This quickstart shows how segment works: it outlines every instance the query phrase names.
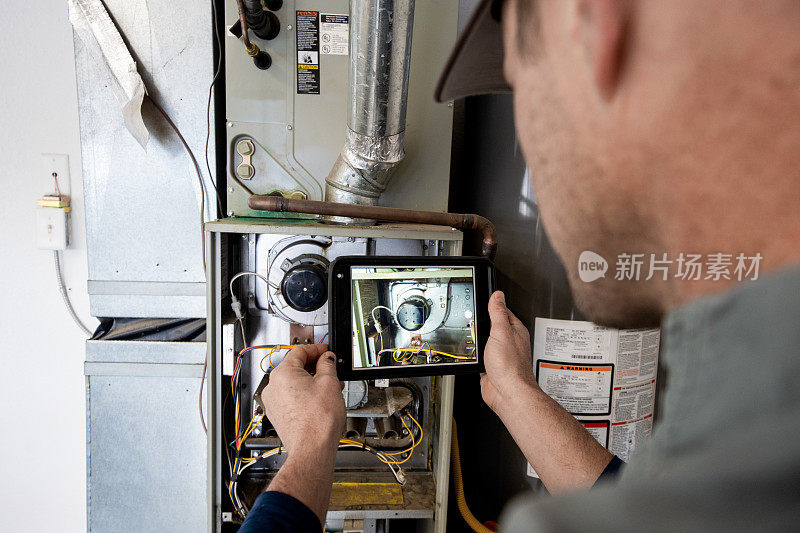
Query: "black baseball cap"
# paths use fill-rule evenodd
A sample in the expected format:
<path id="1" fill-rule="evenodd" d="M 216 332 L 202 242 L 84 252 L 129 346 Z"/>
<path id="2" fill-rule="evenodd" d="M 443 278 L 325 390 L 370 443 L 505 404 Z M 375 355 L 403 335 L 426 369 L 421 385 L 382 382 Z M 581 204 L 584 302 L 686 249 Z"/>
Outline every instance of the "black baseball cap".
<path id="1" fill-rule="evenodd" d="M 481 0 L 457 41 L 447 61 L 437 84 L 434 95 L 435 100 L 439 102 L 449 101 L 473 95 L 512 91 L 503 75 L 503 53 L 502 30 L 500 19 L 503 0 Z"/>

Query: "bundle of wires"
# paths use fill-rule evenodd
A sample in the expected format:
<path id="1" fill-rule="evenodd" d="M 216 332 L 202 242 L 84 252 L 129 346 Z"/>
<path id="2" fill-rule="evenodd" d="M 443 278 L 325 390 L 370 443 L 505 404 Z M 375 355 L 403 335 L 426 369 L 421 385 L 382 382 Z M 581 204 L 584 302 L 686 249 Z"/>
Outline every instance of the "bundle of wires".
<path id="1" fill-rule="evenodd" d="M 416 354 L 422 352 L 427 352 L 429 356 L 434 354 L 457 359 L 470 360 L 475 359 L 475 355 L 471 356 L 462 354 L 452 354 L 440 351 L 432 350 L 429 346 L 428 350 L 409 347 L 404 348 L 389 348 L 379 351 L 378 355 L 379 357 L 382 353 L 391 352 L 393 359 L 397 362 L 402 362 L 407 361 Z M 407 353 L 411 352 L 411 356 L 404 356 L 403 354 Z"/>
<path id="2" fill-rule="evenodd" d="M 230 475 L 228 486 L 229 497 L 238 515 L 242 518 L 246 517 L 249 510 L 239 494 L 238 485 L 241 474 L 261 460 L 281 453 L 282 447 L 273 448 L 251 458 L 241 458 L 241 449 L 247 439 L 264 419 L 264 413 L 256 412 L 242 432 L 240 379 L 244 361 L 247 354 L 255 350 L 269 350 L 261 359 L 260 368 L 267 375 L 279 364 L 273 362 L 272 357 L 277 351 L 293 349 L 299 345 L 264 344 L 245 347 L 237 355 L 231 380 L 231 395 L 234 405 L 234 438 L 226 448 Z M 397 482 L 401 484 L 405 484 L 405 476 L 400 466 L 411 458 L 414 450 L 421 442 L 424 435 L 422 426 L 407 410 L 399 418 L 411 437 L 412 443 L 407 449 L 389 452 L 379 450 L 364 443 L 348 439 L 340 440 L 338 448 L 342 450 L 359 450 L 368 452 L 374 455 L 389 468 Z M 402 417 L 406 416 L 419 428 L 419 438 L 415 437 L 412 429 Z M 242 318 L 237 318 L 243 342 L 246 346 L 246 337 Z M 231 460 L 230 451 L 232 447 L 235 451 L 235 456 Z M 263 365 L 266 359 L 269 365 L 265 370 Z M 327 334 L 319 342 L 323 342 Z"/>
<path id="3" fill-rule="evenodd" d="M 273 344 L 269 345 L 256 345 L 243 348 L 237 355 L 230 383 L 231 387 L 231 395 L 234 406 L 234 438 L 227 446 L 234 449 L 235 455 L 231 461 L 230 450 L 228 450 L 228 460 L 231 480 L 243 469 L 245 465 L 250 464 L 255 459 L 241 458 L 241 451 L 242 445 L 263 420 L 265 414 L 258 412 L 254 414 L 246 428 L 242 432 L 241 401 L 241 386 L 240 381 L 243 364 L 246 355 L 254 350 L 264 349 L 269 350 L 266 355 L 261 358 L 260 367 L 265 374 L 269 374 L 277 364 L 272 362 L 272 355 L 276 352 L 282 350 L 289 350 L 299 345 L 281 345 Z M 241 511 L 242 505 L 231 488 L 232 481 L 229 485 L 229 494 L 238 514 L 244 516 Z M 243 343 L 246 343 L 246 339 L 243 321 L 238 319 Z M 264 360 L 269 361 L 269 368 L 265 370 L 263 366 Z"/>
<path id="4" fill-rule="evenodd" d="M 349 439 L 341 439 L 338 446 L 339 450 L 365 451 L 374 455 L 389 468 L 398 483 L 404 486 L 406 479 L 400 465 L 408 461 L 412 456 L 414 451 L 422 441 L 424 435 L 422 426 L 407 410 L 401 414 L 401 422 L 410 435 L 412 442 L 411 446 L 404 450 L 389 452 L 379 450 L 362 442 Z M 271 457 L 282 452 L 282 447 L 276 447 L 264 452 L 253 458 L 243 459 L 237 458 L 233 465 L 235 476 L 231 476 L 232 481 L 228 485 L 229 496 L 237 512 L 242 518 L 246 517 L 249 510 L 239 494 L 238 489 L 239 478 L 243 472 L 261 460 Z M 241 440 L 243 442 L 255 426 L 263 419 L 263 415 L 255 415 L 248 426 Z M 419 428 L 419 436 L 415 437 L 413 431 L 403 418 L 405 415 Z M 258 422 L 254 421 L 258 418 Z"/>

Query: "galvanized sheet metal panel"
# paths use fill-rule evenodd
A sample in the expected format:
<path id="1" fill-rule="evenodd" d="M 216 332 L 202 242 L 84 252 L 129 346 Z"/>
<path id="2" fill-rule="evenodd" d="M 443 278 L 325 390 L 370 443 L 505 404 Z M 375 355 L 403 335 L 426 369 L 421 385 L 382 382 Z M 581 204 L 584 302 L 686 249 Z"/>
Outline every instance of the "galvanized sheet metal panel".
<path id="1" fill-rule="evenodd" d="M 89 279 L 95 281 L 204 283 L 201 250 L 200 200 L 202 194 L 191 162 L 177 137 L 146 98 L 143 107 L 144 121 L 152 136 L 145 152 L 125 127 L 117 100 L 106 85 L 104 67 L 76 37 L 75 46 L 85 199 Z M 203 152 L 205 148 L 207 91 L 213 75 L 211 3 L 188 0 L 105 0 L 106 7 L 125 38 L 150 93 L 165 109 L 180 129 L 199 161 L 204 174 Z M 116 300 L 102 297 L 95 302 L 94 293 L 90 290 L 93 314 L 100 316 L 203 316 L 203 298 L 183 299 L 167 298 L 151 300 L 144 308 L 134 305 L 137 298 Z M 214 191 L 206 175 L 206 190 L 213 201 L 206 209 L 206 219 L 214 216 Z M 211 166 L 215 166 L 213 150 L 210 150 Z"/>
<path id="2" fill-rule="evenodd" d="M 204 530 L 206 526 L 205 506 L 206 490 L 205 437 L 197 415 L 197 378 L 168 377 L 88 376 L 87 381 L 87 527 L 89 532 L 150 532 L 154 531 L 195 532 Z"/>
<path id="3" fill-rule="evenodd" d="M 87 528 L 89 532 L 142 531 L 198 532 L 206 529 L 206 437 L 198 419 L 197 404 L 205 343 L 169 343 L 125 341 L 88 341 L 87 346 L 86 380 L 87 406 Z"/>

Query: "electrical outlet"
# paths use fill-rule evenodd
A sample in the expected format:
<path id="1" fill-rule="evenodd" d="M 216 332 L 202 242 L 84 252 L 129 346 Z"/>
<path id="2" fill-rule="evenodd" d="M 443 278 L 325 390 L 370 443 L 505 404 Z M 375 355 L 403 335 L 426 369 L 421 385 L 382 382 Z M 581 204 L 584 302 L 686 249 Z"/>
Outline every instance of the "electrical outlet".
<path id="1" fill-rule="evenodd" d="M 66 208 L 48 207 L 37 208 L 36 221 L 36 232 L 37 246 L 39 249 L 52 250 L 65 250 L 68 245 L 68 213 Z"/>

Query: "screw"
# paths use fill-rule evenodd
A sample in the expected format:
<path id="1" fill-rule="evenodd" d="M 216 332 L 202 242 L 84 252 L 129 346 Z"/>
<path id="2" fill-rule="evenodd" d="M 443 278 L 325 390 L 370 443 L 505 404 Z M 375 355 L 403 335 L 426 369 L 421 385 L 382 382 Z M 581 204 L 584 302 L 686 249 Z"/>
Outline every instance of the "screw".
<path id="1" fill-rule="evenodd" d="M 229 187 L 228 190 L 229 193 L 233 193 L 234 191 L 233 187 Z"/>
<path id="2" fill-rule="evenodd" d="M 228 121 L 227 126 L 230 128 L 234 126 L 234 123 L 233 122 L 229 122 Z"/>
<path id="3" fill-rule="evenodd" d="M 246 240 L 247 238 L 247 236 L 248 235 L 244 234 L 243 233 L 242 238 Z"/>
<path id="4" fill-rule="evenodd" d="M 453 107 L 453 102 L 450 102 L 446 105 L 451 108 Z"/>
<path id="5" fill-rule="evenodd" d="M 254 298 L 254 294 L 251 292 L 248 293 L 248 298 L 251 299 L 253 299 Z"/>
<path id="6" fill-rule="evenodd" d="M 287 30 L 291 31 L 293 28 L 294 27 L 290 24 L 288 25 L 287 26 Z"/>
<path id="7" fill-rule="evenodd" d="M 227 215 L 230 217 L 234 216 L 234 212 L 232 211 L 228 211 Z"/>
<path id="8" fill-rule="evenodd" d="M 287 125 L 287 130 L 291 131 L 293 129 L 292 125 L 288 124 L 290 125 Z"/>

